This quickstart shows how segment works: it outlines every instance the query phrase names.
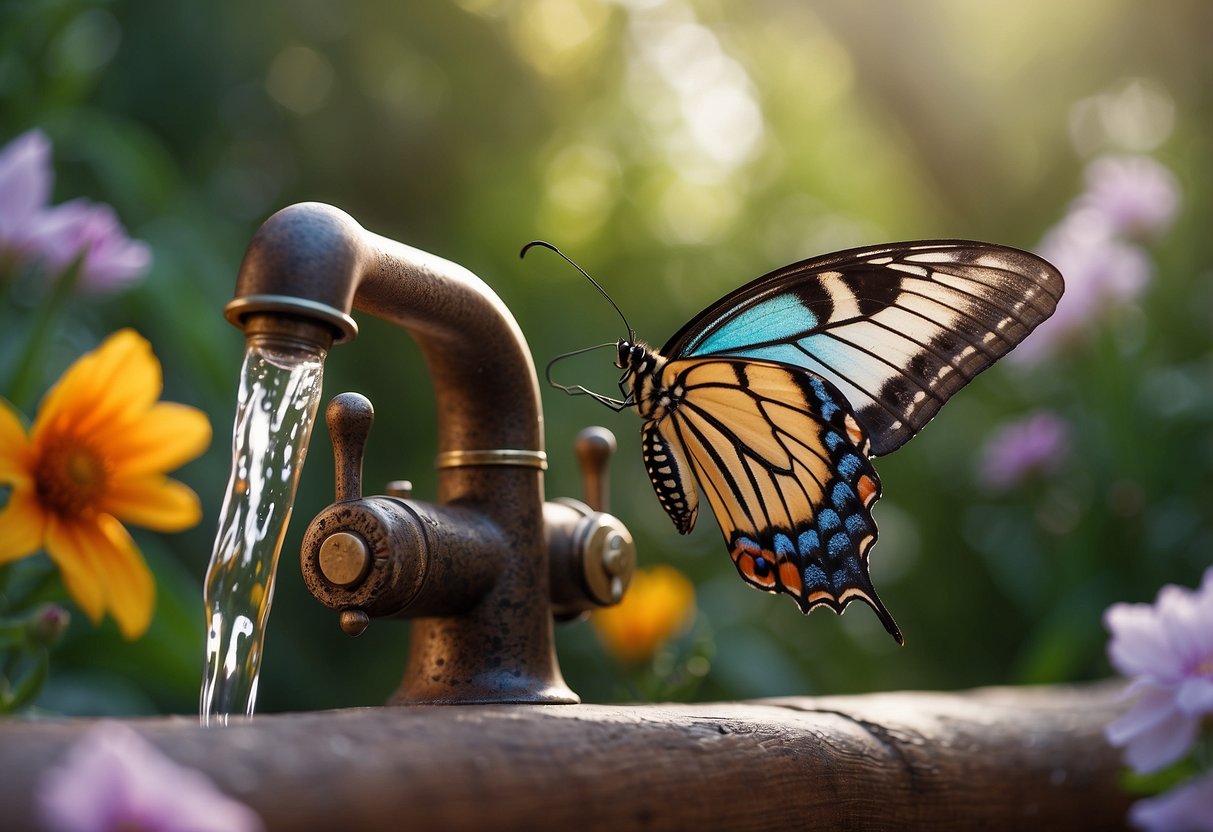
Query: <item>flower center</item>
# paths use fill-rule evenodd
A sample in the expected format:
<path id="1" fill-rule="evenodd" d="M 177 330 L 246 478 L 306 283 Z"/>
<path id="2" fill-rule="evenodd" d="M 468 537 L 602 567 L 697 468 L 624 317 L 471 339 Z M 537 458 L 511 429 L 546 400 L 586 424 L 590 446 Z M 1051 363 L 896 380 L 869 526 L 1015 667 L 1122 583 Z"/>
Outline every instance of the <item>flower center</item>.
<path id="1" fill-rule="evenodd" d="M 92 506 L 98 496 L 103 493 L 107 479 L 107 472 L 104 460 L 91 449 L 70 441 L 59 443 L 49 443 L 38 460 L 35 477 L 37 494 L 40 502 L 48 509 L 60 515 L 71 515 L 78 514 Z"/>

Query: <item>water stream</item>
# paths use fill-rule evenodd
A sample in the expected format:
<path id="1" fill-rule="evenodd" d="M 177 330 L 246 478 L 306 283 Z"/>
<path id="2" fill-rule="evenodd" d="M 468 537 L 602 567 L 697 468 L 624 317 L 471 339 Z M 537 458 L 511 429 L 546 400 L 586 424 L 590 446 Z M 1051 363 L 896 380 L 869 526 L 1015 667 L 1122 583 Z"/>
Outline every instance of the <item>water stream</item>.
<path id="1" fill-rule="evenodd" d="M 200 702 L 200 714 L 203 725 L 226 724 L 230 715 L 253 715 L 267 621 L 272 601 L 277 564 L 320 397 L 324 354 L 262 341 L 249 343 L 241 373 L 233 437 L 232 470 L 205 583 L 206 663 Z"/>

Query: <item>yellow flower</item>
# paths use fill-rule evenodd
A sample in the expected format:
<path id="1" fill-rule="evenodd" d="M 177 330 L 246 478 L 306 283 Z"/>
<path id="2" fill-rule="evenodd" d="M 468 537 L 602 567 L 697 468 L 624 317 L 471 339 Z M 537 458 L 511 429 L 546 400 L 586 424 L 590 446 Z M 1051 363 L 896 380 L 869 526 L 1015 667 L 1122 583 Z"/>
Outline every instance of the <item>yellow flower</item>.
<path id="1" fill-rule="evenodd" d="M 637 570 L 621 604 L 594 612 L 591 621 L 604 645 L 616 658 L 629 663 L 641 663 L 649 660 L 663 644 L 685 631 L 694 618 L 695 606 L 694 588 L 689 579 L 675 568 L 664 566 Z"/>
<path id="2" fill-rule="evenodd" d="M 58 567 L 68 591 L 95 624 L 108 609 L 126 638 L 134 639 L 145 633 L 153 614 L 155 590 L 151 572 L 121 521 L 160 531 L 177 531 L 196 524 L 202 518 L 198 497 L 187 487 L 164 474 L 199 455 L 208 446 L 212 430 L 203 412 L 187 406 L 157 401 L 162 391 L 161 367 L 146 339 L 128 328 L 111 335 L 100 347 L 77 360 L 44 397 L 28 435 L 19 414 L 0 398 L 0 483 L 11 487 L 7 504 L 0 513 L 0 565 L 44 550 Z"/>

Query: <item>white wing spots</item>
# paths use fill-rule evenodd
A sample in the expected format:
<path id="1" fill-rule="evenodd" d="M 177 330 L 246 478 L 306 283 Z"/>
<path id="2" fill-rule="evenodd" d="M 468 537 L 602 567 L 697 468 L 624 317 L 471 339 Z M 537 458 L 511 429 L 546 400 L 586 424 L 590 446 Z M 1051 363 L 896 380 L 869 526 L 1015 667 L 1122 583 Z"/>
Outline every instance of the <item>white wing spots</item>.
<path id="1" fill-rule="evenodd" d="M 955 262 L 955 252 L 945 248 L 939 248 L 941 249 L 916 252 L 906 255 L 902 258 L 904 261 L 918 263 L 951 263 Z"/>
<path id="2" fill-rule="evenodd" d="M 930 278 L 930 272 L 926 267 L 905 263 L 891 263 L 888 267 L 890 271 L 895 271 L 913 275 L 922 278 Z"/>
<path id="3" fill-rule="evenodd" d="M 893 262 L 893 258 L 888 255 L 884 256 L 872 258 L 867 261 L 869 264 L 879 266 L 887 265 Z"/>
<path id="4" fill-rule="evenodd" d="M 821 287 L 829 294 L 833 307 L 831 320 L 843 320 L 860 317 L 861 313 L 857 299 L 852 291 L 848 288 L 842 275 L 835 272 L 820 274 Z"/>

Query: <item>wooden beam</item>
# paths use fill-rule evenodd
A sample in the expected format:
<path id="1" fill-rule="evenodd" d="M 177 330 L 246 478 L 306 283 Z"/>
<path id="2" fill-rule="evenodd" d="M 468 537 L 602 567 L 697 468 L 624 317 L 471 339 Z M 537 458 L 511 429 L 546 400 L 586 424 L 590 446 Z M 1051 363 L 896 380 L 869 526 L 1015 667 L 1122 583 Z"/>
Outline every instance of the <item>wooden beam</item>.
<path id="1" fill-rule="evenodd" d="M 634 705 L 438 706 L 363 709 L 261 716 L 223 728 L 203 729 L 188 717 L 136 719 L 129 724 L 173 759 L 208 773 L 224 790 L 258 810 L 270 830 L 738 830 L 1001 830 L 1123 827 L 1128 800 L 1118 789 L 1119 755 L 1102 737 L 1102 727 L 1123 709 L 1117 685 L 1088 687 L 998 688 L 956 693 L 907 692 L 845 697 L 772 699 L 738 703 Z M 0 829 L 35 829 L 31 799 L 37 780 L 93 722 L 89 720 L 9 721 L 0 724 Z"/>

